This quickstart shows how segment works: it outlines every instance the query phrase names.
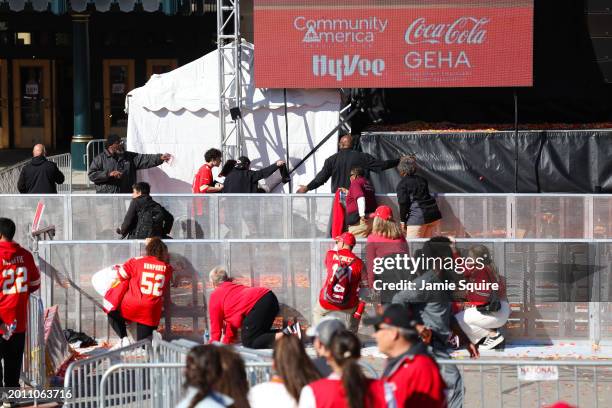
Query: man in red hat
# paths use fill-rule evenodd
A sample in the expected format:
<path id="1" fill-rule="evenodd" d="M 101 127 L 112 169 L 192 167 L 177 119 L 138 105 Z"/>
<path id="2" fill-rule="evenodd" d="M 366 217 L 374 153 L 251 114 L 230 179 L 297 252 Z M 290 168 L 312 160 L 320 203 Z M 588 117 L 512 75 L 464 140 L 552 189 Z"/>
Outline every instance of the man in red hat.
<path id="1" fill-rule="evenodd" d="M 336 237 L 336 248 L 328 251 L 325 260 L 325 265 L 327 269 L 327 275 L 319 296 L 319 300 L 313 310 L 313 325 L 317 324 L 323 317 L 330 315 L 344 321 L 347 327 L 352 327 L 352 316 L 359 303 L 359 290 L 362 276 L 363 264 L 362 260 L 351 251 L 356 243 L 355 237 L 348 231 Z"/>

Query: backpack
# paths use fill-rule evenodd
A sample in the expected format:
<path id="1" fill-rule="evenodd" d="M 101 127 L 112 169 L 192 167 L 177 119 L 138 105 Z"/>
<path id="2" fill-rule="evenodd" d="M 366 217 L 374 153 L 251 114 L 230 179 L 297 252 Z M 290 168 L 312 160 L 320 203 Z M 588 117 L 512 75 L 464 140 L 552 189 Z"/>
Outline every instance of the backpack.
<path id="1" fill-rule="evenodd" d="M 324 299 L 330 304 L 341 308 L 346 306 L 349 302 L 350 298 L 350 286 L 352 275 L 352 268 L 349 266 L 354 262 L 352 261 L 347 264 L 340 263 L 334 273 L 330 280 L 326 282 L 326 286 L 324 292 Z"/>
<path id="2" fill-rule="evenodd" d="M 147 202 L 139 209 L 137 217 L 138 221 L 134 233 L 130 238 L 135 239 L 145 239 L 151 237 L 163 237 L 169 233 L 172 227 L 172 223 L 169 219 L 167 210 L 157 202 L 151 200 Z"/>

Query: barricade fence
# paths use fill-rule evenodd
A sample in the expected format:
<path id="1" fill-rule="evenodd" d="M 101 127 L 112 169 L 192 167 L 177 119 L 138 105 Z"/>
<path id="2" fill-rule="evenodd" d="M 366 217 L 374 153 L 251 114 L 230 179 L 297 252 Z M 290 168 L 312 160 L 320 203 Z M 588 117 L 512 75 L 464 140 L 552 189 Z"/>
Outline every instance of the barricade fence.
<path id="1" fill-rule="evenodd" d="M 612 239 L 612 195 L 490 194 L 441 194 L 436 197 L 443 217 L 434 234 L 469 238 L 492 239 L 498 238 L 537 239 Z M 154 195 L 154 199 L 166 207 L 173 215 L 175 220 L 171 234 L 174 239 L 307 239 L 327 237 L 333 198 L 331 194 L 317 194 L 197 195 L 186 194 L 182 195 Z M 0 215 L 19 221 L 16 241 L 26 243 L 30 235 L 28 225 L 33 218 L 39 201 L 46 205 L 41 226 L 52 224 L 56 226 L 58 239 L 71 240 L 111 240 L 121 238 L 115 231 L 122 223 L 131 199 L 129 195 L 72 194 L 68 195 L 0 195 Z M 378 201 L 391 206 L 397 219 L 399 212 L 395 195 L 378 195 Z"/>
<path id="2" fill-rule="evenodd" d="M 483 245 L 488 248 L 500 274 L 505 281 L 512 313 L 506 327 L 505 337 L 512 340 L 528 340 L 549 344 L 551 340 L 589 340 L 594 343 L 612 339 L 612 304 L 610 300 L 612 284 L 612 240 L 489 240 L 457 239 L 457 247 L 465 254 L 473 245 Z M 311 320 L 312 307 L 316 303 L 326 272 L 324 262 L 326 252 L 333 247 L 333 240 L 196 240 L 189 241 L 167 240 L 174 272 L 174 285 L 171 289 L 171 305 L 166 311 L 159 330 L 169 338 L 189 338 L 200 342 L 208 326 L 208 298 L 212 289 L 208 280 L 208 273 L 214 266 L 225 265 L 235 281 L 252 286 L 266 286 L 275 292 L 281 304 L 281 314 L 285 317 L 298 318 L 306 327 Z M 59 305 L 63 326 L 101 338 L 109 333 L 106 315 L 98 308 L 102 298 L 92 288 L 91 277 L 95 272 L 144 253 L 144 243 L 140 241 L 98 241 L 76 242 L 47 241 L 39 243 L 39 262 L 43 278 L 42 296 L 46 305 Z M 360 241 L 354 250 L 367 263 L 364 241 Z M 414 254 L 422 245 L 423 239 L 409 242 L 410 254 Z"/>
<path id="3" fill-rule="evenodd" d="M 28 307 L 28 320 L 24 353 L 22 366 L 21 379 L 24 383 L 33 387 L 43 387 L 46 383 L 45 347 L 44 334 L 44 310 L 42 300 L 38 295 L 30 295 Z"/>
<path id="4" fill-rule="evenodd" d="M 0 194 L 15 194 L 19 193 L 17 185 L 21 172 L 26 165 L 32 160 L 28 159 L 0 171 Z M 72 189 L 72 178 L 71 153 L 65 153 L 60 155 L 48 156 L 47 160 L 54 162 L 65 176 L 65 180 L 63 184 L 57 186 L 58 193 L 62 194 L 71 193 Z"/>
<path id="5" fill-rule="evenodd" d="M 85 154 L 83 155 L 83 159 L 85 166 L 87 175 L 89 172 L 90 166 L 93 159 L 95 157 L 99 154 L 104 150 L 104 144 L 106 140 L 104 139 L 94 139 L 90 141 L 86 144 Z M 86 182 L 88 187 L 91 186 L 91 182 L 88 176 Z"/>
<path id="6" fill-rule="evenodd" d="M 464 406 L 483 408 L 488 407 L 519 407 L 547 406 L 559 401 L 565 401 L 576 406 L 607 407 L 612 403 L 612 361 L 544 361 L 540 360 L 520 361 L 496 360 L 437 360 L 440 370 L 459 371 L 465 388 Z M 184 362 L 165 362 L 163 363 L 117 363 L 106 369 L 100 380 L 98 398 L 91 401 L 97 401 L 99 407 L 120 406 L 128 406 L 140 408 L 166 408 L 175 406 L 188 393 L 182 388 L 183 382 Z M 272 362 L 245 360 L 248 381 L 251 387 L 270 380 L 272 371 Z M 373 378 L 379 378 L 375 371 Z"/>
<path id="7" fill-rule="evenodd" d="M 112 365 L 123 363 L 154 363 L 155 354 L 151 340 L 144 340 L 123 348 L 106 352 L 89 358 L 73 362 L 68 366 L 64 379 L 64 387 L 71 390 L 72 398 L 64 405 L 69 408 L 93 408 L 96 400 L 101 393 L 100 384 L 104 374 Z M 135 379 L 123 378 L 123 381 L 112 384 L 117 392 L 124 394 L 137 393 L 136 387 L 142 387 L 143 383 L 139 382 Z"/>

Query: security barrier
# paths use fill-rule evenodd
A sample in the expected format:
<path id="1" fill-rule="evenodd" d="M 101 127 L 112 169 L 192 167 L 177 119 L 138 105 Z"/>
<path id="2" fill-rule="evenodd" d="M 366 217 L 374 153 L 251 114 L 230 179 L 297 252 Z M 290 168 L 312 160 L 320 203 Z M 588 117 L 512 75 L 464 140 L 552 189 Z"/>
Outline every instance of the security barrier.
<path id="1" fill-rule="evenodd" d="M 33 387 L 43 387 L 46 383 L 46 378 L 44 328 L 44 310 L 42 300 L 36 295 L 30 295 L 28 307 L 28 323 L 26 333 L 26 337 L 24 354 L 22 367 L 21 378 L 24 383 Z"/>
<path id="2" fill-rule="evenodd" d="M 557 361 L 457 360 L 437 360 L 442 370 L 452 366 L 460 370 L 465 388 L 464 406 L 480 408 L 489 407 L 522 407 L 547 406 L 562 400 L 579 406 L 592 407 L 608 407 L 612 402 L 612 362 Z M 186 395 L 181 386 L 184 363 L 146 363 L 142 364 L 122 363 L 111 366 L 103 375 L 100 381 L 98 404 L 100 408 L 112 406 L 125 406 L 149 408 L 168 408 L 174 406 Z M 271 362 L 246 361 L 247 378 L 252 386 L 269 380 L 272 367 Z M 127 380 L 133 387 L 118 388 L 117 384 L 124 384 Z"/>
<path id="3" fill-rule="evenodd" d="M 435 234 L 478 239 L 514 238 L 519 239 L 612 239 L 612 195 L 496 194 L 439 194 L 437 199 L 443 218 Z M 310 194 L 198 195 L 185 194 L 181 195 L 153 195 L 156 199 L 174 215 L 175 220 L 171 235 L 176 239 L 310 239 L 327 237 L 333 197 L 329 194 Z M 129 195 L 72 194 L 64 195 L 0 195 L 0 216 L 12 218 L 17 221 L 18 229 L 15 239 L 25 245 L 30 238 L 30 225 L 39 200 L 46 205 L 41 226 L 52 224 L 56 226 L 58 239 L 71 240 L 113 240 L 121 238 L 115 231 L 121 224 L 131 199 Z M 395 195 L 378 195 L 378 201 L 391 206 L 399 216 Z"/>
<path id="4" fill-rule="evenodd" d="M 72 398 L 64 405 L 69 408 L 94 408 L 92 403 L 100 393 L 100 383 L 103 375 L 111 366 L 121 363 L 152 363 L 154 356 L 152 343 L 148 340 L 143 340 L 132 345 L 116 350 L 106 352 L 86 359 L 73 362 L 68 366 L 64 380 L 64 387 L 71 389 Z M 119 382 L 111 383 L 119 393 L 135 393 L 145 384 L 141 381 L 150 381 L 150 377 L 125 377 Z"/>
<path id="5" fill-rule="evenodd" d="M 464 251 L 474 245 L 481 244 L 488 247 L 501 275 L 505 278 L 512 315 L 506 327 L 507 339 L 528 340 L 549 344 L 551 340 L 589 340 L 594 343 L 612 339 L 612 304 L 609 300 L 612 274 L 612 240 L 486 240 L 458 239 L 457 246 Z M 207 327 L 207 306 L 211 288 L 207 279 L 208 271 L 218 265 L 225 265 L 236 282 L 273 289 L 281 304 L 281 315 L 291 318 L 296 317 L 306 325 L 310 321 L 312 306 L 317 299 L 325 272 L 323 262 L 326 251 L 334 245 L 331 240 L 231 240 L 217 241 L 195 240 L 191 241 L 167 240 L 177 286 L 171 289 L 171 303 L 160 329 L 169 338 L 190 338 L 200 342 Z M 107 241 L 69 242 L 53 241 L 40 243 L 40 266 L 43 273 L 43 293 L 45 304 L 60 304 L 61 319 L 65 327 L 85 332 L 95 337 L 103 337 L 109 333 L 106 317 L 96 304 L 101 299 L 91 286 L 91 276 L 100 269 L 142 254 L 145 248 L 142 241 Z M 414 254 L 423 241 L 410 241 L 410 253 Z M 365 259 L 363 241 L 354 250 Z"/>
<path id="6" fill-rule="evenodd" d="M 552 405 L 558 401 L 564 401 L 578 407 L 609 407 L 612 403 L 612 361 L 548 361 L 536 360 L 520 361 L 498 360 L 437 360 L 441 370 L 449 366 L 455 366 L 460 370 L 465 388 L 464 406 L 478 408 L 501 407 L 539 407 Z"/>

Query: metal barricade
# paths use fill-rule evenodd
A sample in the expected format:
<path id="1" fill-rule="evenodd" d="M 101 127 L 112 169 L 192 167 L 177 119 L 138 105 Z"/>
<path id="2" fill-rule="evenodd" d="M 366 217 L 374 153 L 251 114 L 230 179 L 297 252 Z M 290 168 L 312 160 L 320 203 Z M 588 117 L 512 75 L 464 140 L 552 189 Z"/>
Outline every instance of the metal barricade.
<path id="1" fill-rule="evenodd" d="M 72 162 L 71 164 L 72 157 L 70 153 L 66 153 L 64 154 L 56 155 L 47 157 L 48 160 L 55 163 L 58 167 L 60 171 L 64 174 L 65 180 L 63 184 L 57 186 L 58 193 L 63 194 L 70 194 L 72 191 Z"/>
<path id="2" fill-rule="evenodd" d="M 538 407 L 551 405 L 558 401 L 563 401 L 582 407 L 612 407 L 612 361 L 565 361 L 531 360 L 526 361 L 506 360 L 436 360 L 441 370 L 456 368 L 461 372 L 464 388 L 464 406 L 476 408 L 503 407 Z"/>
<path id="3" fill-rule="evenodd" d="M 30 159 L 19 162 L 14 165 L 0 171 L 0 194 L 5 194 L 18 193 L 17 185 L 18 179 L 22 169 L 30 162 Z"/>
<path id="4" fill-rule="evenodd" d="M 129 406 L 133 408 L 169 408 L 175 406 L 185 396 L 182 388 L 184 363 L 152 363 L 148 364 L 126 363 L 120 363 L 109 367 L 102 376 L 100 383 L 100 394 L 98 400 L 98 408 Z M 248 380 L 251 386 L 267 381 L 271 378 L 272 362 L 247 362 L 245 366 Z"/>
<path id="5" fill-rule="evenodd" d="M 93 408 L 93 403 L 100 394 L 100 384 L 103 374 L 112 366 L 116 364 L 127 363 L 151 363 L 154 356 L 151 340 L 143 340 L 123 348 L 107 352 L 82 360 L 73 362 L 68 366 L 64 380 L 64 387 L 72 389 L 72 398 L 65 403 L 65 406 L 71 408 Z M 133 392 L 137 392 L 135 388 L 138 384 L 133 381 L 129 378 L 124 378 L 122 382 L 112 383 L 124 393 Z"/>
<path id="6" fill-rule="evenodd" d="M 44 387 L 46 383 L 45 349 L 44 346 L 44 310 L 41 298 L 35 295 L 30 295 L 28 310 L 28 321 L 22 367 L 21 378 L 24 383 L 33 387 Z"/>

